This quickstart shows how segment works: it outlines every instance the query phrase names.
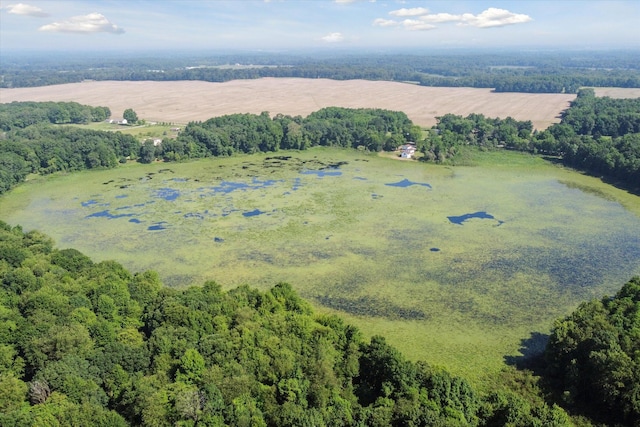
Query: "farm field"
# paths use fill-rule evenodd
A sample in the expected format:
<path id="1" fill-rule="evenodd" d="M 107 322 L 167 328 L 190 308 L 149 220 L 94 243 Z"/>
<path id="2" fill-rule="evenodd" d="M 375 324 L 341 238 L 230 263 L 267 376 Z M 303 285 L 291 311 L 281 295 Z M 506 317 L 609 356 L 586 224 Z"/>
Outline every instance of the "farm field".
<path id="1" fill-rule="evenodd" d="M 0 89 L 0 102 L 25 101 L 74 101 L 84 104 L 110 107 L 113 117 L 118 117 L 127 108 L 133 108 L 140 117 L 148 121 L 185 123 L 233 113 L 260 113 L 266 110 L 272 114 L 300 115 L 305 116 L 324 107 L 335 106 L 353 108 L 381 108 L 405 112 L 414 123 L 423 127 L 430 127 L 436 124 L 436 117 L 449 113 L 466 116 L 471 113 L 481 113 L 488 117 L 512 117 L 518 120 L 531 120 L 535 128 L 543 129 L 559 121 L 559 115 L 576 96 L 572 94 L 546 94 L 494 93 L 489 89 L 426 87 L 405 83 L 382 81 L 281 78 L 264 78 L 253 80 L 238 80 L 222 83 L 214 83 L 199 81 L 143 82 L 112 81 L 88 82 L 29 88 Z"/>
<path id="2" fill-rule="evenodd" d="M 640 274 L 640 199 L 595 179 L 551 164 L 537 157 L 509 152 L 477 153 L 474 166 L 448 167 L 396 160 L 350 150 L 316 149 L 300 152 L 284 152 L 180 163 L 130 164 L 111 170 L 33 178 L 0 198 L 0 218 L 9 223 L 43 231 L 54 238 L 59 248 L 75 247 L 98 261 L 112 258 L 133 271 L 156 269 L 168 286 L 183 286 L 213 280 L 228 288 L 246 283 L 264 290 L 281 281 L 288 282 L 320 311 L 337 312 L 369 335 L 380 334 L 414 360 L 422 359 L 478 381 L 486 381 L 510 358 L 519 356 L 522 341 L 548 332 L 553 320 L 572 311 L 581 301 L 614 293 L 634 274 Z"/>

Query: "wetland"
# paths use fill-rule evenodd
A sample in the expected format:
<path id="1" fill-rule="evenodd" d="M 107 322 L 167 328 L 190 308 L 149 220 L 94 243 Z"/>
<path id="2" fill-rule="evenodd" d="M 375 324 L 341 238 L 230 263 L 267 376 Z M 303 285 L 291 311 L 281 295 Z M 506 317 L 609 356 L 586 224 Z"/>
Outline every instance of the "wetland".
<path id="1" fill-rule="evenodd" d="M 245 283 L 265 290 L 280 282 L 288 282 L 319 311 L 338 313 L 369 335 L 381 334 L 412 359 L 422 359 L 478 381 L 501 368 L 506 356 L 518 356 L 520 343 L 535 332 L 548 332 L 553 320 L 572 311 L 582 301 L 613 293 L 634 274 L 640 274 L 640 201 L 634 196 L 589 177 L 530 155 L 508 152 L 476 154 L 475 166 L 444 166 L 395 160 L 352 150 L 317 148 L 283 155 L 255 154 L 178 163 L 127 164 L 115 169 L 34 177 L 0 198 L 0 218 L 13 225 L 20 224 L 25 230 L 38 229 L 54 238 L 59 248 L 74 247 L 96 260 L 114 259 L 133 271 L 156 270 L 167 286 L 182 287 L 214 280 L 227 289 Z"/>

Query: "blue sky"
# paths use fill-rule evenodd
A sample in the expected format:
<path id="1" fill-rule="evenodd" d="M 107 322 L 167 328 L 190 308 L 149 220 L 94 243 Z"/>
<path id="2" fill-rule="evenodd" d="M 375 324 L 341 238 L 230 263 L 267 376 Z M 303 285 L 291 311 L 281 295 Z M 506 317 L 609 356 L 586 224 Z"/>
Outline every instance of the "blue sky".
<path id="1" fill-rule="evenodd" d="M 29 0 L 12 1 L 0 0 L 0 50 L 100 51 L 177 50 L 262 50 L 279 51 L 309 49 L 385 49 L 510 48 L 640 48 L 640 1 L 589 1 L 577 0 L 483 1 L 316 0 L 96 0 L 55 1 Z"/>

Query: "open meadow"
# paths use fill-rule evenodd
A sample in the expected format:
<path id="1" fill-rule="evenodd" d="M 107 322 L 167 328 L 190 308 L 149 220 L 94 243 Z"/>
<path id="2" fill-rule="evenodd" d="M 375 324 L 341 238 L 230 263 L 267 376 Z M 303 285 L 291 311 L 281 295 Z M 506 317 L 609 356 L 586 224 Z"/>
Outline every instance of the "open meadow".
<path id="1" fill-rule="evenodd" d="M 506 360 L 519 356 L 522 341 L 548 332 L 555 318 L 568 314 L 583 300 L 614 293 L 634 274 L 640 274 L 640 199 L 595 179 L 554 165 L 537 157 L 509 152 L 477 153 L 473 161 L 478 165 L 450 167 L 396 160 L 353 150 L 315 148 L 307 151 L 260 154 L 181 163 L 127 164 L 116 169 L 32 178 L 0 199 L 0 218 L 9 223 L 43 231 L 55 239 L 59 248 L 75 247 L 98 261 L 112 258 L 133 271 L 156 269 L 168 286 L 182 286 L 214 280 L 227 288 L 246 283 L 264 290 L 281 281 L 288 282 L 320 311 L 337 312 L 369 335 L 382 334 L 412 359 L 423 359 L 479 382 L 489 381 Z"/>
<path id="2" fill-rule="evenodd" d="M 29 88 L 0 89 L 0 102 L 25 101 L 75 101 L 86 105 L 110 107 L 113 117 L 121 116 L 126 108 L 133 108 L 141 119 L 159 122 L 185 123 L 233 113 L 260 113 L 266 110 L 272 114 L 300 115 L 305 116 L 324 107 L 334 106 L 352 108 L 380 108 L 405 112 L 414 123 L 423 127 L 430 127 L 436 124 L 436 117 L 449 113 L 466 116 L 471 113 L 481 113 L 488 117 L 512 117 L 518 120 L 531 120 L 535 128 L 544 129 L 553 123 L 559 122 L 559 115 L 576 96 L 572 94 L 493 93 L 490 89 L 427 87 L 406 83 L 382 81 L 284 78 L 264 78 L 253 80 L 238 80 L 221 83 L 197 81 L 174 81 L 168 82 L 146 81 L 98 81 Z"/>

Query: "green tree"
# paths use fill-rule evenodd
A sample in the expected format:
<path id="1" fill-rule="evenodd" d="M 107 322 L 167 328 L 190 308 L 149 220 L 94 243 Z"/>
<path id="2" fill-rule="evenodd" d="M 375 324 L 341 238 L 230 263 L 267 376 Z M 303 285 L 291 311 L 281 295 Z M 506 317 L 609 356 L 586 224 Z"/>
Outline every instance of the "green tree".
<path id="1" fill-rule="evenodd" d="M 123 115 L 123 119 L 128 120 L 126 121 L 130 124 L 134 124 L 138 121 L 138 117 L 136 113 L 133 109 L 129 108 L 124 111 Z"/>

